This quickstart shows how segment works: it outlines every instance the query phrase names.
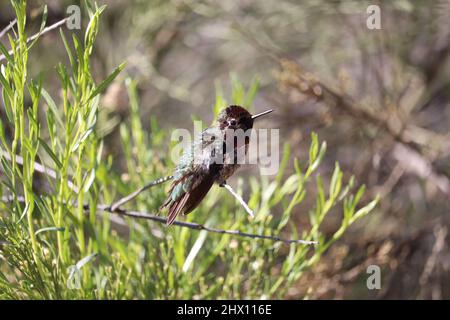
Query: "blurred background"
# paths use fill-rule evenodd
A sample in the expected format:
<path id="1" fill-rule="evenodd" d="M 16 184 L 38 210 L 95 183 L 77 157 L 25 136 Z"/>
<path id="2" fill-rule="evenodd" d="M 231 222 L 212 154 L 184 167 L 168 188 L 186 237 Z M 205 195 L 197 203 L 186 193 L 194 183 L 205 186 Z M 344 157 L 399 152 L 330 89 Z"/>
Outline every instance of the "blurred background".
<path id="1" fill-rule="evenodd" d="M 103 80 L 120 62 L 127 61 L 125 74 L 137 80 L 142 120 L 155 116 L 163 128 L 192 128 L 190 115 L 196 115 L 206 123 L 213 121 L 212 109 L 217 88 L 221 86 L 226 96 L 230 91 L 230 78 L 236 77 L 248 86 L 256 76 L 261 83 L 252 111 L 262 111 L 270 107 L 275 110 L 272 116 L 260 121 L 259 126 L 280 129 L 280 138 L 292 144 L 293 156 L 305 159 L 311 130 L 328 143 L 328 151 L 321 170 L 330 177 L 336 160 L 348 175 L 354 174 L 357 182 L 367 186 L 367 201 L 379 193 L 382 197 L 377 209 L 350 229 L 299 282 L 285 297 L 291 299 L 303 297 L 310 286 L 315 289 L 308 293 L 310 298 L 405 299 L 450 299 L 450 257 L 448 228 L 450 221 L 450 1 L 336 1 L 306 0 L 302 1 L 256 0 L 232 1 L 147 0 L 135 1 L 98 1 L 107 5 L 93 53 L 92 75 Z M 102 126 L 108 152 L 117 155 L 115 166 L 122 172 L 120 153 L 116 147 L 118 127 L 128 116 L 128 96 L 121 75 L 108 89 L 102 100 Z M 56 62 L 67 60 L 58 32 L 49 32 L 33 48 L 30 74 L 37 77 L 40 73 L 49 85 L 46 90 L 57 92 Z M 78 1 L 47 1 L 28 2 L 30 30 L 39 29 L 43 4 L 48 6 L 48 25 L 65 18 L 67 7 Z M 382 268 L 382 285 L 380 290 L 368 290 L 366 286 L 366 267 L 376 264 Z M 369 30 L 366 25 L 367 7 L 375 3 L 381 7 L 381 30 Z M 13 15 L 8 0 L 0 2 L 0 31 L 12 20 Z M 330 233 L 336 230 L 339 216 L 331 218 L 326 225 Z M 247 167 L 238 172 L 242 176 L 259 173 L 257 168 Z M 307 217 L 300 209 L 293 216 L 300 222 Z"/>

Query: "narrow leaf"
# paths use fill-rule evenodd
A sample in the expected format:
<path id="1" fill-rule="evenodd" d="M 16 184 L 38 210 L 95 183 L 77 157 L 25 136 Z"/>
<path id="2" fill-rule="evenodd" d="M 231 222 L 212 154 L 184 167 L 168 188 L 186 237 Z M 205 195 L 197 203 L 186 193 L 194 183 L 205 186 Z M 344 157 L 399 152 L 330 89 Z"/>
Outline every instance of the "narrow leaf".
<path id="1" fill-rule="evenodd" d="M 62 164 L 59 160 L 55 154 L 45 141 L 40 138 L 38 138 L 38 139 L 40 143 L 43 147 L 47 153 L 52 159 L 60 170 L 62 168 Z"/>
<path id="2" fill-rule="evenodd" d="M 61 232 L 65 231 L 65 228 L 63 227 L 45 227 L 40 229 L 35 232 L 35 235 L 37 235 L 44 232 L 53 231 L 57 231 Z"/>
<path id="3" fill-rule="evenodd" d="M 117 76 L 124 68 L 125 67 L 125 63 L 122 63 L 98 86 L 95 89 L 92 93 L 89 98 L 89 100 L 91 99 L 105 90 L 107 87 Z"/>

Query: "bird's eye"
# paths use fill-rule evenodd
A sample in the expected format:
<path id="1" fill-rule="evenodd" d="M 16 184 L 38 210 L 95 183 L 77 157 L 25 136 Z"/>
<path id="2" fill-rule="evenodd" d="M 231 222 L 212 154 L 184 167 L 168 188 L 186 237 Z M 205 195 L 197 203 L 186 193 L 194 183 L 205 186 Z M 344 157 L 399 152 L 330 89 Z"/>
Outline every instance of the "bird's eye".
<path id="1" fill-rule="evenodd" d="M 229 125 L 234 126 L 237 124 L 236 120 L 232 119 L 234 120 L 230 120 L 229 123 Z"/>

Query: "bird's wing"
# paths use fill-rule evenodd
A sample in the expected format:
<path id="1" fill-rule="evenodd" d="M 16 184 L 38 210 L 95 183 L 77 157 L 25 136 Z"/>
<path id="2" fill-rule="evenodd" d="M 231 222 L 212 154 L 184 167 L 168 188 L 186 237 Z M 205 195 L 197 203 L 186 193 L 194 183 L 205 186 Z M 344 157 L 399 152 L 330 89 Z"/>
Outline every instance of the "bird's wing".
<path id="1" fill-rule="evenodd" d="M 201 136 L 194 140 L 190 148 L 185 150 L 175 171 L 173 181 L 169 192 L 169 196 L 161 208 L 168 207 L 168 211 L 167 225 L 172 224 L 178 214 L 187 214 L 194 210 L 201 202 L 211 188 L 220 169 L 220 165 L 214 164 L 210 164 L 211 155 L 209 153 L 211 148 L 207 148 L 215 141 L 217 141 L 217 135 L 221 133 L 214 128 L 208 128 L 201 133 Z M 195 158 L 195 153 L 201 152 L 200 158 Z"/>
<path id="2" fill-rule="evenodd" d="M 183 196 L 176 201 L 173 201 L 170 203 L 168 217 L 167 215 L 167 220 L 166 224 L 170 226 L 181 211 L 182 211 L 185 205 L 185 204 L 189 197 L 189 193 L 185 193 Z"/>
<path id="3" fill-rule="evenodd" d="M 167 225 L 172 224 L 178 214 L 187 214 L 194 210 L 200 203 L 213 185 L 214 181 L 213 177 L 209 174 L 196 175 L 195 173 L 180 180 L 174 181 L 168 198 L 162 207 L 168 207 Z"/>

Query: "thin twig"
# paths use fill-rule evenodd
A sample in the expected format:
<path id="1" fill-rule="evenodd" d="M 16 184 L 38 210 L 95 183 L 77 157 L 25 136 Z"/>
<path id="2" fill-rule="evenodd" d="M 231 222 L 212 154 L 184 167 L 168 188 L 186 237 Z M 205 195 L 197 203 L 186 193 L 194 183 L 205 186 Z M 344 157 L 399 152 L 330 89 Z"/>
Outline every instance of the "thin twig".
<path id="1" fill-rule="evenodd" d="M 14 27 L 14 26 L 17 22 L 17 19 L 15 19 L 9 23 L 8 26 L 5 27 L 0 33 L 0 38 L 2 38 L 10 29 Z"/>
<path id="2" fill-rule="evenodd" d="M 242 232 L 238 230 L 230 230 L 208 227 L 201 224 L 189 222 L 174 221 L 172 225 L 197 230 L 203 230 L 214 233 L 222 234 L 226 234 L 256 239 L 264 239 L 276 242 L 282 242 L 288 244 L 294 244 L 315 245 L 319 243 L 316 241 L 310 241 L 298 239 L 288 239 L 275 236 L 269 236 Z M 166 224 L 167 220 L 166 218 L 153 214 L 147 212 L 139 211 L 126 210 L 118 208 L 114 211 L 111 210 L 111 206 L 105 205 L 98 205 L 95 209 L 111 214 L 116 214 L 119 216 L 125 216 L 133 218 L 144 219 L 154 221 L 159 223 Z M 13 197 L 9 196 L 2 196 L 2 202 L 9 202 L 13 201 Z M 90 209 L 90 205 L 84 205 L 83 208 L 86 212 Z M 24 203 L 25 201 L 24 197 L 18 197 L 18 201 Z M 119 225 L 124 225 L 121 220 Z M 113 219 L 113 216 L 109 217 Z"/>
<path id="3" fill-rule="evenodd" d="M 236 199 L 242 206 L 247 212 L 250 216 L 251 218 L 255 218 L 254 217 L 253 209 L 252 211 L 247 204 L 239 194 L 237 194 L 231 186 L 225 183 L 221 185 L 223 187 L 233 195 Z"/>
<path id="4" fill-rule="evenodd" d="M 27 39 L 27 43 L 28 43 L 45 34 L 46 33 L 51 31 L 66 23 L 66 22 L 68 18 L 65 18 L 55 23 L 54 24 L 43 29 L 39 32 L 35 34 Z M 4 55 L 0 55 L 0 62 L 6 58 Z M 14 54 L 13 50 L 11 50 L 7 53 L 10 55 Z"/>
<path id="5" fill-rule="evenodd" d="M 297 239 L 288 239 L 282 238 L 275 236 L 270 236 L 246 233 L 238 230 L 227 230 L 214 228 L 205 226 L 201 224 L 188 222 L 174 221 L 173 224 L 174 225 L 191 229 L 198 230 L 204 230 L 210 232 L 222 234 L 226 234 L 257 239 L 265 239 L 288 244 L 295 243 L 297 244 L 314 245 L 319 243 L 316 241 L 309 241 Z M 167 219 L 147 212 L 137 211 L 132 211 L 124 210 L 119 208 L 114 211 L 112 211 L 110 206 L 101 205 L 97 207 L 97 209 L 103 211 L 114 214 L 136 218 L 150 220 L 165 224 L 166 224 Z M 85 206 L 85 210 L 89 208 L 89 206 Z"/>
<path id="6" fill-rule="evenodd" d="M 116 211 L 119 207 L 137 197 L 139 194 L 148 189 L 159 184 L 166 182 L 174 178 L 172 177 L 174 176 L 168 176 L 156 180 L 149 183 L 138 189 L 132 193 L 120 199 L 116 202 L 111 205 L 111 210 L 112 212 Z"/>
<path id="7" fill-rule="evenodd" d="M 32 41 L 48 32 L 49 32 L 55 29 L 64 24 L 65 24 L 68 19 L 69 18 L 65 18 L 55 23 L 54 24 L 43 29 L 42 31 L 35 34 L 29 38 L 27 39 L 27 43 Z"/>
<path id="8" fill-rule="evenodd" d="M 420 277 L 419 282 L 421 286 L 421 295 L 424 296 L 428 287 L 429 282 L 430 278 L 433 274 L 434 269 L 435 270 L 436 266 L 439 262 L 440 254 L 442 257 L 446 244 L 447 228 L 441 224 L 434 227 L 434 233 L 435 241 L 429 257 L 424 265 L 422 273 Z M 435 297 L 438 299 L 441 297 Z"/>

